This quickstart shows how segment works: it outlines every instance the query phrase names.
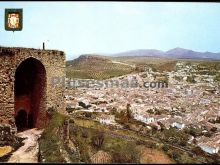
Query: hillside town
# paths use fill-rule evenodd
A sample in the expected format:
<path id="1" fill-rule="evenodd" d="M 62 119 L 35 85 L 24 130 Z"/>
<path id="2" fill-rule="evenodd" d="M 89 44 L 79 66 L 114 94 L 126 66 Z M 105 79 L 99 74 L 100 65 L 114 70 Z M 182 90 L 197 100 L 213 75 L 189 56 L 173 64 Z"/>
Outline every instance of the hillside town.
<path id="1" fill-rule="evenodd" d="M 129 108 L 130 111 L 134 120 L 144 123 L 146 128 L 150 130 L 155 127 L 158 132 L 163 128 L 164 129 L 176 128 L 178 130 L 192 128 L 196 130 L 200 130 L 201 133 L 194 135 L 190 134 L 187 143 L 199 147 L 205 152 L 209 154 L 219 154 L 220 146 L 220 83 L 215 76 L 220 74 L 220 70 L 215 70 L 215 74 L 207 74 L 210 70 L 205 67 L 201 67 L 195 64 L 191 65 L 183 62 L 177 62 L 174 70 L 170 72 L 166 71 L 161 73 L 148 68 L 143 72 L 130 74 L 105 80 L 109 82 L 117 82 L 118 85 L 106 86 L 106 81 L 103 86 L 91 86 L 75 86 L 71 88 L 67 87 L 65 97 L 69 115 L 73 115 L 82 112 L 95 113 L 96 117 L 91 119 L 99 122 L 103 124 L 116 126 L 116 128 L 121 128 L 125 127 L 122 123 L 118 123 L 115 111 L 119 113 Z M 125 84 L 125 82 L 129 82 L 124 87 L 119 84 Z M 129 84 L 131 81 L 133 85 Z"/>

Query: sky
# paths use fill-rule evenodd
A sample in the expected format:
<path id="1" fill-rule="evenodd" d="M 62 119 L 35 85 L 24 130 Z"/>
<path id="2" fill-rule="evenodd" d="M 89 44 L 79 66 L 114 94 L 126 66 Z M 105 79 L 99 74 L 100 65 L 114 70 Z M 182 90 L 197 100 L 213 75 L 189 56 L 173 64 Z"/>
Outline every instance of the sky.
<path id="1" fill-rule="evenodd" d="M 220 3 L 170 2 L 19 2 L 17 1 L 13 2 L 0 2 L 0 46 L 19 47 L 41 48 L 44 41 L 47 49 L 64 50 L 67 59 L 72 59 L 77 57 L 82 54 L 92 53 L 107 54 L 111 54 L 118 53 L 130 50 L 141 49 L 158 49 L 164 51 L 178 47 L 200 51 L 220 52 Z M 14 32 L 4 30 L 4 18 L 5 8 L 23 8 L 23 30 Z"/>

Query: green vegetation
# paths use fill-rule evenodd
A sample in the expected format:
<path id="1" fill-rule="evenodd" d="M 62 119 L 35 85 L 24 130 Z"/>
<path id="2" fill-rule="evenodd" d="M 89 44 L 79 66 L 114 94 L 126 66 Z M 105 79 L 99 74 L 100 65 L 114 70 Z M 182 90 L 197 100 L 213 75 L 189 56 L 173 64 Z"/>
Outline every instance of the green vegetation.
<path id="1" fill-rule="evenodd" d="M 103 125 L 97 122 L 92 120 L 88 120 L 76 118 L 74 118 L 74 121 L 75 125 L 86 128 L 94 129 L 99 130 L 101 130 L 106 133 L 110 133 L 113 132 L 123 136 L 124 135 L 129 135 L 130 137 L 137 138 L 143 140 L 147 138 L 140 136 L 136 133 L 134 131 L 126 130 L 119 130 L 115 129 L 111 130 L 109 126 Z M 131 121 L 134 123 L 143 124 L 142 122 L 134 120 Z"/>
<path id="2" fill-rule="evenodd" d="M 72 68 L 67 68 L 66 73 L 66 74 L 68 78 L 72 78 L 75 79 L 73 78 L 86 79 L 93 79 L 102 80 L 111 78 L 116 77 L 122 76 L 123 75 L 128 74 L 132 72 L 132 70 L 126 70 L 114 68 L 107 70 L 93 71 L 95 70 L 76 70 Z"/>
<path id="3" fill-rule="evenodd" d="M 136 144 L 133 142 L 126 141 L 121 139 L 113 138 L 108 136 L 108 137 L 105 138 L 105 142 L 103 146 L 103 150 L 110 152 L 113 158 L 113 163 L 139 163 L 139 158 L 140 156 L 136 148 Z"/>
<path id="4" fill-rule="evenodd" d="M 143 131 L 135 131 L 120 129 L 115 129 L 111 130 L 110 126 L 102 125 L 97 122 L 89 120 L 77 119 L 73 119 L 76 121 L 72 124 L 71 129 L 73 129 L 71 135 L 74 139 L 75 136 L 78 142 L 79 140 L 80 151 L 84 158 L 83 157 L 84 162 L 90 162 L 88 150 L 95 154 L 98 150 L 102 150 L 110 153 L 113 159 L 113 163 L 127 162 L 138 163 L 140 160 L 140 152 L 136 152 L 136 147 L 139 145 L 143 145 L 149 149 L 155 149 L 159 151 L 162 151 L 167 154 L 170 158 L 178 163 L 203 163 L 217 161 L 220 157 L 213 158 L 214 156 L 206 154 L 199 148 L 187 143 L 190 135 L 197 136 L 201 136 L 202 131 L 198 128 L 192 127 L 188 127 L 182 130 L 179 130 L 175 128 L 165 129 L 160 130 L 162 131 L 154 131 L 154 133 L 148 133 L 144 135 L 139 132 Z M 131 129 L 130 126 L 135 124 L 137 128 L 142 123 L 135 123 L 132 119 L 128 119 L 129 122 L 124 124 L 129 126 L 128 129 Z M 129 116 L 129 105 L 126 112 L 126 109 L 121 115 L 122 118 Z M 131 156 L 131 151 L 133 151 L 133 156 Z M 118 115 L 120 116 L 120 112 Z"/>
<path id="5" fill-rule="evenodd" d="M 198 164 L 203 163 L 206 161 L 201 157 L 195 156 L 195 157 L 185 152 L 175 149 L 169 149 L 167 152 L 167 153 L 169 156 L 171 158 L 177 162 L 178 163 L 183 164 L 181 163 L 185 164 L 183 163 L 190 164 Z"/>
<path id="6" fill-rule="evenodd" d="M 65 64 L 67 65 L 66 70 L 66 74 L 68 78 L 72 78 L 89 79 L 94 79 L 101 80 L 120 76 L 131 73 L 134 69 L 131 66 L 122 64 L 120 63 L 115 63 L 108 59 L 101 56 L 88 56 L 87 58 L 83 56 L 71 61 L 69 61 Z"/>
<path id="7" fill-rule="evenodd" d="M 126 126 L 124 127 L 131 128 L 129 127 L 133 124 L 138 125 L 145 125 L 145 124 L 141 122 L 134 119 L 133 120 L 132 113 L 132 112 L 130 108 L 130 104 L 128 104 L 126 110 L 123 110 L 119 112 L 115 112 L 116 121 L 121 124 L 124 125 Z"/>
<path id="8" fill-rule="evenodd" d="M 177 61 L 173 61 L 169 62 L 170 61 L 167 62 L 157 66 L 157 70 L 158 72 L 169 71 L 174 71 L 175 69 L 175 68 Z"/>
<path id="9" fill-rule="evenodd" d="M 175 69 L 176 61 L 172 59 L 155 58 L 149 57 L 122 57 L 110 58 L 112 57 L 107 58 L 102 56 L 93 56 L 93 55 L 89 57 L 89 61 L 86 57 L 81 57 L 72 61 L 67 61 L 66 66 L 66 74 L 68 78 L 94 79 L 100 80 L 107 79 L 120 76 L 131 73 L 147 71 L 145 70 L 151 67 L 153 71 L 163 72 L 164 71 L 171 71 Z M 135 66 L 135 68 L 131 67 L 131 65 Z M 112 60 L 116 61 L 118 62 L 112 62 Z"/>
<path id="10" fill-rule="evenodd" d="M 52 112 L 51 116 L 51 120 L 50 120 L 48 125 L 44 131 L 39 141 L 39 144 L 40 150 L 46 162 L 65 162 L 60 152 L 60 147 L 63 146 L 62 141 L 64 139 L 61 139 L 60 134 L 59 132 L 63 125 L 65 117 L 57 112 Z"/>
<path id="11" fill-rule="evenodd" d="M 168 84 L 169 80 L 168 76 L 156 76 L 156 78 L 155 78 L 157 82 L 166 83 Z M 159 83 L 159 85 L 160 85 L 160 84 Z M 162 85 L 162 84 L 161 83 L 161 85 Z M 165 84 L 165 86 L 166 86 L 166 85 Z"/>
<path id="12" fill-rule="evenodd" d="M 136 68 L 135 71 L 138 72 L 142 72 L 147 71 L 148 67 L 149 68 L 153 69 L 151 70 L 155 72 L 173 71 L 175 70 L 176 62 L 178 61 L 175 61 L 167 59 L 165 60 L 166 59 L 161 59 L 157 58 L 159 59 L 149 60 L 145 59 L 142 61 L 137 61 L 139 60 L 135 61 L 134 59 L 133 63 L 136 64 Z"/>
<path id="13" fill-rule="evenodd" d="M 67 78 L 72 78 L 87 79 L 92 79 L 92 75 L 86 71 L 84 71 L 76 70 L 72 68 L 66 68 L 66 74 Z"/>
<path id="14" fill-rule="evenodd" d="M 106 126 L 94 121 L 90 120 L 86 120 L 75 118 L 74 124 L 71 124 L 71 136 L 72 138 L 76 137 L 80 147 L 80 152 L 83 157 L 82 160 L 85 162 L 89 162 L 89 155 L 88 150 L 94 150 L 95 153 L 100 149 L 112 154 L 113 162 L 139 162 L 140 152 L 136 151 L 138 145 L 143 145 L 149 149 L 157 149 L 161 150 L 157 145 L 159 144 L 150 138 L 142 135 L 137 132 L 129 130 L 113 129 L 112 130 L 110 126 Z M 99 145 L 94 145 L 94 141 L 99 133 L 104 134 L 104 139 L 100 141 Z M 129 119 L 129 126 L 134 125 L 143 125 L 143 123 Z M 129 112 L 129 105 L 127 108 Z M 127 114 L 126 110 L 124 114 Z M 132 152 L 132 157 L 131 155 Z"/>
<path id="15" fill-rule="evenodd" d="M 172 144 L 176 144 L 182 146 L 186 146 L 187 144 L 188 139 L 189 135 L 184 132 L 184 131 L 176 129 L 171 127 L 168 131 L 168 129 L 164 129 L 163 131 L 159 132 L 157 132 L 154 136 L 161 139 L 161 140 Z"/>
<path id="16" fill-rule="evenodd" d="M 165 144 L 160 148 L 169 155 L 169 157 L 176 161 L 178 163 L 210 163 L 219 162 L 219 155 L 216 154 L 212 155 L 205 153 L 200 147 L 188 144 L 187 142 L 189 138 L 189 135 L 193 135 L 194 137 L 201 136 L 203 135 L 202 130 L 202 129 L 191 126 L 188 127 L 183 129 L 184 130 L 179 130 L 175 128 L 170 128 L 169 130 L 165 129 L 162 131 L 158 132 L 153 135 L 153 137 L 160 139 Z M 180 150 L 176 148 L 183 148 L 190 152 L 185 152 L 184 150 Z"/>
<path id="17" fill-rule="evenodd" d="M 81 156 L 81 161 L 84 162 L 90 163 L 90 156 L 88 150 L 89 152 L 89 145 L 88 145 L 90 142 L 90 137 L 91 137 L 88 133 L 88 137 L 83 136 L 82 131 L 83 130 L 79 127 L 73 127 L 71 123 L 70 135 L 70 139 L 73 141 L 76 141 L 79 147 L 79 151 Z M 74 129 L 74 133 L 73 131 Z"/>
<path id="18" fill-rule="evenodd" d="M 79 145 L 80 152 L 82 161 L 87 163 L 91 163 L 90 156 L 100 150 L 102 150 L 111 154 L 112 158 L 112 163 L 138 163 L 139 161 L 139 156 L 137 151 L 135 147 L 136 147 L 135 143 L 133 142 L 127 141 L 123 139 L 117 138 L 114 137 L 101 130 L 99 130 L 91 128 L 87 128 L 75 125 L 76 124 L 71 124 L 70 135 L 71 135 L 71 139 L 76 139 L 76 140 Z M 85 136 L 85 131 L 86 133 L 87 136 Z"/>
<path id="19" fill-rule="evenodd" d="M 196 83 L 195 78 L 195 76 L 191 75 L 192 76 L 187 76 L 187 77 L 186 81 L 190 83 Z"/>
<path id="20" fill-rule="evenodd" d="M 190 66 L 195 65 L 198 74 L 216 75 L 215 81 L 220 81 L 220 76 L 218 72 L 220 69 L 220 61 L 205 61 L 199 60 L 177 59 L 160 58 L 148 57 L 107 57 L 95 55 L 90 55 L 88 58 L 82 57 L 71 61 L 67 61 L 66 66 L 66 74 L 68 78 L 92 79 L 102 80 L 120 76 L 125 75 L 131 73 L 135 73 L 147 71 L 150 67 L 154 72 L 160 72 L 160 73 L 168 71 L 176 71 L 176 62 L 182 62 L 186 65 Z M 187 82 L 194 83 L 194 79 L 191 77 L 189 77 Z M 177 81 L 181 81 L 181 77 L 176 77 Z M 167 82 L 167 79 L 163 80 Z"/>
<path id="21" fill-rule="evenodd" d="M 184 132 L 195 137 L 198 137 L 203 135 L 203 131 L 202 133 L 203 129 L 202 128 L 190 126 L 186 128 L 185 127 Z"/>
<path id="22" fill-rule="evenodd" d="M 220 80 L 220 73 L 219 75 L 220 67 L 220 62 L 218 61 L 192 61 L 191 64 L 196 64 L 197 66 L 197 74 L 206 75 L 210 75 L 214 76 L 214 81 L 215 81 L 219 82 Z"/>
<path id="23" fill-rule="evenodd" d="M 214 81 L 219 82 L 220 82 L 220 73 L 217 73 L 214 79 Z"/>
<path id="24" fill-rule="evenodd" d="M 199 63 L 198 68 L 200 70 L 206 69 L 213 70 L 220 70 L 220 61 L 203 61 Z"/>
<path id="25" fill-rule="evenodd" d="M 181 76 L 174 76 L 174 79 L 178 81 L 182 81 L 183 79 L 183 77 Z"/>
<path id="26" fill-rule="evenodd" d="M 96 132 L 98 133 L 94 135 L 91 140 L 92 140 L 92 142 L 93 146 L 97 148 L 98 149 L 100 149 L 102 147 L 104 140 L 104 133 L 102 132 Z"/>

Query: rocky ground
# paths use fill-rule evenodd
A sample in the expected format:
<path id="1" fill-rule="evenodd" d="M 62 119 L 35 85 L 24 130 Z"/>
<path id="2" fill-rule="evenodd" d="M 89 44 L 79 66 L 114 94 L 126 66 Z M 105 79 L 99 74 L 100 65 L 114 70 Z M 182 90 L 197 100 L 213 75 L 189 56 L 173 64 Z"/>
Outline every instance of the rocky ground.
<path id="1" fill-rule="evenodd" d="M 12 153 L 11 157 L 10 157 L 8 162 L 13 163 L 37 163 L 38 161 L 38 157 L 39 147 L 38 140 L 41 135 L 43 131 L 34 128 L 34 129 L 27 130 L 19 133 L 18 134 L 19 137 L 25 138 L 24 143 L 24 145 L 18 149 L 18 150 L 13 153 Z"/>

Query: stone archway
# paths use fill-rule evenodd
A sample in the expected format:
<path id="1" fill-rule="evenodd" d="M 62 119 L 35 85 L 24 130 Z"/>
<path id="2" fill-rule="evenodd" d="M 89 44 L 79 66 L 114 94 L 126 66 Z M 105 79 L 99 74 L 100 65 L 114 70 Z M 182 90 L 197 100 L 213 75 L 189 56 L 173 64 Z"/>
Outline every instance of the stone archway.
<path id="1" fill-rule="evenodd" d="M 21 124 L 17 124 L 16 124 L 18 131 L 27 128 L 41 127 L 46 121 L 45 122 L 46 110 L 45 111 L 46 104 L 46 100 L 45 96 L 46 92 L 46 72 L 45 68 L 42 63 L 38 60 L 34 58 L 31 57 L 23 61 L 17 68 L 15 74 L 14 97 L 15 95 L 15 116 L 16 122 Z M 26 113 L 26 117 L 24 117 L 24 110 Z M 22 124 L 21 125 L 22 120 L 26 124 Z M 21 113 L 21 108 L 22 110 L 22 116 Z"/>

